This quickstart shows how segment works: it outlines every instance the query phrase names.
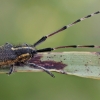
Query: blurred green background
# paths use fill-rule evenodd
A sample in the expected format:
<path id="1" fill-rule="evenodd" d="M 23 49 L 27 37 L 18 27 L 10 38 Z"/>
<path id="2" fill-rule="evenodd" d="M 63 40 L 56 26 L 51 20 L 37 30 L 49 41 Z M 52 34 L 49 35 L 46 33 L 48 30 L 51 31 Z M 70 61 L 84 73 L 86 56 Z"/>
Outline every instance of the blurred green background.
<path id="1" fill-rule="evenodd" d="M 83 17 L 96 11 L 100 10 L 100 0 L 40 0 L 0 0 L 0 45 L 2 45 L 7 42 L 14 44 L 18 44 L 25 43 L 32 44 L 42 37 L 43 36 L 48 34 L 58 29 L 63 26 L 68 24 L 74 21 L 79 18 Z M 54 73 L 56 77 L 57 78 L 52 78 L 48 75 L 45 73 L 41 72 L 39 73 L 15 73 L 8 77 L 6 74 L 1 74 L 0 77 L 0 100 L 100 100 L 100 82 L 99 80 L 87 79 L 74 76 L 65 75 L 57 74 L 59 73 Z M 47 41 L 42 44 L 37 47 L 39 48 L 50 47 L 54 47 L 63 45 L 84 44 L 93 44 L 100 45 L 100 15 L 97 15 L 80 23 L 66 30 L 59 34 L 49 38 Z M 66 49 L 56 50 L 60 52 L 65 51 L 100 51 L 97 49 L 85 49 L 81 48 L 83 49 Z"/>

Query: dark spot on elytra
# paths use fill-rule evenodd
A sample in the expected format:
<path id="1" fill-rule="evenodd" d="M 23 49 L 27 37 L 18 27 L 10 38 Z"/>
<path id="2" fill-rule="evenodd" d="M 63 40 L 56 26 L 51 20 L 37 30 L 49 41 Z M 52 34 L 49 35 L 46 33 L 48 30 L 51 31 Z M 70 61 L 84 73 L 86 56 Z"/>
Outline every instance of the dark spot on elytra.
<path id="1" fill-rule="evenodd" d="M 31 58 L 28 62 L 30 63 L 34 63 L 47 69 L 58 69 L 56 70 L 65 69 L 63 68 L 67 66 L 67 64 L 63 64 L 61 60 L 61 62 L 54 61 L 49 59 L 50 60 L 41 61 L 42 55 L 43 54 L 38 55 L 40 54 L 36 54 L 35 56 Z"/>

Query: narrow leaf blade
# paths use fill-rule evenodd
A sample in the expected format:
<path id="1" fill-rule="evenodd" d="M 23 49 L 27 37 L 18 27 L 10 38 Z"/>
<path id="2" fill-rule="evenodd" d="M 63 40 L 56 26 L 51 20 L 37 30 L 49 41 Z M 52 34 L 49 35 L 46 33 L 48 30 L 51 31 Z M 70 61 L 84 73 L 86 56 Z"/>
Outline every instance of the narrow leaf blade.
<path id="1" fill-rule="evenodd" d="M 89 78 L 100 79 L 100 53 L 96 52 L 66 52 L 58 53 L 60 52 L 56 53 L 58 52 L 51 53 L 53 52 L 49 53 L 44 53 L 38 54 L 33 58 L 31 58 L 29 62 L 38 64 L 39 65 L 46 68 L 47 69 L 51 71 L 60 72 L 64 71 L 65 72 L 70 75 L 75 75 L 77 76 Z M 41 69 L 37 69 L 38 71 Z"/>

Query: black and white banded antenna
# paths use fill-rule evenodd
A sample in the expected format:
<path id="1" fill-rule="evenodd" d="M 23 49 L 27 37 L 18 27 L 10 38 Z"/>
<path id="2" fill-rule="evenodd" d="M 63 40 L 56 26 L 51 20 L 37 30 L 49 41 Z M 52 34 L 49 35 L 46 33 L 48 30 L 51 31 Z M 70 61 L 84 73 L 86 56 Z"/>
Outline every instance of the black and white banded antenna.
<path id="1" fill-rule="evenodd" d="M 91 14 L 79 19 L 68 25 L 64 26 L 56 31 L 52 33 L 45 36 L 44 36 L 35 43 L 34 43 L 33 47 L 35 47 L 46 40 L 47 38 L 52 36 L 62 31 L 67 29 L 72 26 L 82 21 L 95 15 L 100 13 L 100 11 L 98 11 L 96 12 Z"/>
<path id="2" fill-rule="evenodd" d="M 59 49 L 66 48 L 100 48 L 100 46 L 94 45 L 70 45 L 66 46 L 61 46 L 53 48 L 45 48 L 37 50 L 37 52 L 48 52 Z"/>

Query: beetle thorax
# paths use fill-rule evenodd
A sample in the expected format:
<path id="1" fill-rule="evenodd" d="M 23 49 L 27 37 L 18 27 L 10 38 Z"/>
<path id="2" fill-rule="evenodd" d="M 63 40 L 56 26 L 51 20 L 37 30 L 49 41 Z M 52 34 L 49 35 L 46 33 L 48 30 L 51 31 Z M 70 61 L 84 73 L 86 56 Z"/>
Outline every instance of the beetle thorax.
<path id="1" fill-rule="evenodd" d="M 12 51 L 13 49 L 16 55 L 17 55 L 17 59 L 15 59 L 19 62 L 24 62 L 29 60 L 30 58 L 34 56 L 35 53 L 36 55 L 36 49 L 32 47 L 19 47 L 17 48 L 12 48 Z"/>

